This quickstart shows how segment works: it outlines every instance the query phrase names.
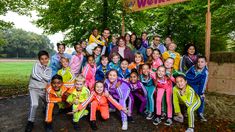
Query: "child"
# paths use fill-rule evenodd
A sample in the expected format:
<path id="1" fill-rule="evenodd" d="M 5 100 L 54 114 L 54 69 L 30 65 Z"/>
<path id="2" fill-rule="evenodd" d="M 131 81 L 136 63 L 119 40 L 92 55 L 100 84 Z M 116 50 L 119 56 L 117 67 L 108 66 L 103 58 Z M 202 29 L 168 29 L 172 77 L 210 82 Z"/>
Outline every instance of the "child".
<path id="1" fill-rule="evenodd" d="M 106 89 L 113 98 L 119 101 L 120 104 L 125 108 L 126 108 L 126 102 L 128 98 L 130 93 L 130 89 L 127 83 L 119 79 L 118 78 L 118 74 L 116 70 L 112 69 L 111 69 L 108 74 L 108 79 L 106 79 L 105 83 L 105 87 Z M 127 115 L 122 111 L 121 110 L 122 126 L 122 130 L 127 130 L 128 128 Z"/>
<path id="2" fill-rule="evenodd" d="M 177 73 L 176 72 L 173 68 L 174 63 L 174 59 L 170 57 L 168 58 L 164 61 L 164 66 L 166 69 L 166 76 L 170 78 L 173 82 L 175 82 L 175 78 L 172 76 Z"/>
<path id="3" fill-rule="evenodd" d="M 204 111 L 205 99 L 204 101 L 205 96 L 205 92 L 208 79 L 208 70 L 207 66 L 206 57 L 204 56 L 199 56 L 197 61 L 197 65 L 191 67 L 186 73 L 186 78 L 188 83 L 194 90 L 199 96 L 201 100 L 201 104 L 198 110 L 198 114 L 201 119 L 201 121 L 207 121 L 204 116 Z"/>
<path id="4" fill-rule="evenodd" d="M 154 109 L 154 102 L 153 95 L 155 91 L 155 88 L 153 79 L 155 78 L 154 76 L 150 74 L 150 66 L 146 64 L 145 63 L 142 67 L 142 74 L 140 76 L 140 80 L 143 84 L 147 92 L 147 102 L 145 114 L 147 115 L 146 119 L 149 120 L 151 120 L 153 118 L 154 114 L 153 115 Z"/>
<path id="5" fill-rule="evenodd" d="M 109 118 L 109 109 L 108 102 L 112 103 L 119 111 L 123 111 L 123 112 L 127 113 L 127 109 L 121 105 L 114 99 L 112 97 L 106 90 L 106 93 L 104 89 L 104 85 L 101 81 L 97 81 L 95 84 L 95 88 L 93 92 L 92 92 L 90 97 L 83 103 L 79 105 L 78 110 L 84 109 L 90 102 L 91 104 L 90 119 L 91 123 L 91 127 L 93 130 L 97 130 L 96 121 L 96 111 L 99 110 L 103 119 L 106 120 Z"/>
<path id="6" fill-rule="evenodd" d="M 77 107 L 81 104 L 87 100 L 90 94 L 90 92 L 88 88 L 86 88 L 85 83 L 85 79 L 82 75 L 78 75 L 75 81 L 75 89 L 71 90 L 71 94 L 68 97 L 66 101 L 71 104 L 72 104 L 72 109 L 73 111 L 77 110 Z M 85 109 L 80 109 L 80 110 L 73 113 L 73 119 L 74 129 L 77 130 L 79 129 L 78 123 L 81 118 L 86 115 L 88 115 L 88 111 L 84 108 Z"/>
<path id="7" fill-rule="evenodd" d="M 66 53 L 64 53 L 66 46 L 65 48 L 65 44 L 61 43 L 57 43 L 57 47 L 58 53 L 57 53 L 51 57 L 50 64 L 50 66 L 52 70 L 52 75 L 53 77 L 56 73 L 57 75 L 58 70 L 62 68 L 60 61 L 61 57 L 64 57 L 70 59 L 71 57 L 71 55 Z"/>
<path id="8" fill-rule="evenodd" d="M 56 74 L 56 75 L 53 76 L 51 81 L 51 85 L 48 86 L 46 90 L 47 98 L 47 106 L 45 122 L 46 122 L 46 131 L 53 131 L 52 124 L 52 118 L 54 106 L 56 104 L 58 104 L 60 110 L 61 109 L 65 109 L 65 97 L 67 89 L 67 88 L 63 86 L 63 81 L 62 76 Z"/>
<path id="9" fill-rule="evenodd" d="M 113 51 L 111 58 L 112 61 L 107 65 L 111 68 L 109 69 L 113 69 L 117 70 L 120 66 L 120 55 L 118 53 L 114 52 Z"/>
<path id="10" fill-rule="evenodd" d="M 51 74 L 52 74 L 51 68 L 50 68 L 47 66 L 49 61 L 49 55 L 47 51 L 39 51 L 38 56 L 38 60 L 33 67 L 32 72 L 30 76 L 29 85 L 29 90 L 30 102 L 30 107 L 28 121 L 25 131 L 27 132 L 31 132 L 33 128 L 34 123 L 36 116 L 36 111 L 39 104 L 39 97 L 43 102 L 45 106 L 46 102 L 46 94 L 45 89 L 47 84 L 51 78 Z"/>
<path id="11" fill-rule="evenodd" d="M 130 75 L 130 86 L 131 92 L 130 96 L 131 100 L 131 106 L 129 110 L 132 114 L 134 106 L 134 100 L 136 96 L 140 101 L 141 103 L 139 110 L 137 111 L 141 114 L 143 114 L 144 109 L 146 108 L 147 98 L 147 92 L 144 86 L 138 79 L 138 72 L 135 70 L 133 70 Z"/>
<path id="12" fill-rule="evenodd" d="M 56 73 L 61 76 L 62 76 L 63 80 L 64 86 L 69 89 L 70 87 L 71 89 L 74 85 L 74 77 L 75 77 L 71 70 L 69 66 L 69 59 L 67 58 L 62 57 L 60 61 L 62 65 L 62 69 L 61 69 Z"/>
<path id="13" fill-rule="evenodd" d="M 175 43 L 171 43 L 170 45 L 169 43 L 168 50 L 169 51 L 165 51 L 162 55 L 163 59 L 165 60 L 170 57 L 174 59 L 174 67 L 173 65 L 174 70 L 179 70 L 180 59 L 181 57 L 179 53 L 177 52 L 175 52 L 175 50 L 177 46 Z"/>
<path id="14" fill-rule="evenodd" d="M 134 62 L 131 63 L 128 67 L 128 69 L 132 70 L 133 69 L 137 69 L 135 70 L 139 71 L 140 65 L 144 64 L 144 60 L 143 56 L 140 52 L 136 52 L 135 55 Z"/>
<path id="15" fill-rule="evenodd" d="M 95 62 L 97 66 L 100 64 L 101 52 L 102 48 L 100 46 L 96 46 L 93 51 L 93 55 L 95 59 Z"/>
<path id="16" fill-rule="evenodd" d="M 187 128 L 186 132 L 193 132 L 194 130 L 194 111 L 196 111 L 199 107 L 201 104 L 200 98 L 199 97 L 195 92 L 192 87 L 190 87 L 187 83 L 186 79 L 184 75 L 178 75 L 176 78 L 176 85 L 173 89 L 173 101 L 175 114 L 178 115 L 174 117 L 174 120 L 181 122 L 183 122 L 183 114 L 181 113 L 180 104 L 178 103 L 182 102 L 187 108 L 188 124 L 188 130 Z"/>
<path id="17" fill-rule="evenodd" d="M 76 52 L 76 54 L 72 56 L 70 63 L 71 71 L 76 77 L 78 74 L 80 74 L 81 69 L 83 61 L 84 55 L 82 49 L 83 51 L 82 46 L 80 43 L 75 43 L 74 48 Z"/>
<path id="18" fill-rule="evenodd" d="M 118 77 L 125 81 L 129 82 L 130 72 L 129 68 L 128 70 L 129 61 L 127 59 L 123 59 L 121 62 L 121 64 L 117 71 L 118 71 Z"/>
<path id="19" fill-rule="evenodd" d="M 108 57 L 104 55 L 102 55 L 101 58 L 101 63 L 97 68 L 95 76 L 95 80 L 97 81 L 101 81 L 105 80 L 106 77 L 108 72 L 110 69 L 110 67 L 108 65 Z"/>
<path id="20" fill-rule="evenodd" d="M 141 36 L 141 46 L 139 50 L 138 51 L 143 55 L 145 62 L 147 60 L 146 51 L 146 50 L 149 46 L 148 38 L 147 35 L 148 35 L 147 32 L 143 32 Z"/>
<path id="21" fill-rule="evenodd" d="M 157 113 L 156 111 L 157 117 L 154 119 L 153 124 L 156 125 L 157 125 L 162 122 L 161 121 L 160 116 L 161 116 L 162 100 L 163 97 L 165 92 L 166 92 L 167 111 L 167 114 L 168 118 L 165 123 L 165 125 L 169 125 L 168 126 L 172 124 L 172 89 L 173 85 L 171 80 L 166 76 L 166 68 L 164 66 L 160 66 L 159 68 L 158 66 L 155 84 L 157 89 L 156 107 Z"/>
<path id="22" fill-rule="evenodd" d="M 146 59 L 145 62 L 148 63 L 149 63 L 152 59 L 153 48 L 152 47 L 148 47 L 146 50 L 147 61 Z"/>
<path id="23" fill-rule="evenodd" d="M 113 47 L 114 48 L 117 44 L 118 35 L 112 35 L 112 42 L 109 43 L 107 51 L 109 55 L 110 53 Z"/>
<path id="24" fill-rule="evenodd" d="M 152 56 L 153 60 L 152 58 L 152 63 L 151 67 L 153 72 L 156 72 L 159 66 L 163 65 L 163 63 L 161 59 L 161 53 L 159 49 L 155 49 L 153 52 Z"/>
<path id="25" fill-rule="evenodd" d="M 125 33 L 125 34 L 124 38 L 125 36 L 126 46 L 127 46 L 131 49 L 132 53 L 135 53 L 136 50 L 134 46 L 131 42 L 131 37 L 129 33 Z"/>
<path id="26" fill-rule="evenodd" d="M 86 86 L 90 89 L 88 90 L 93 91 L 94 86 L 95 82 L 96 65 L 95 63 L 94 56 L 91 56 L 91 55 L 87 57 L 87 63 L 82 72 L 82 75 L 85 77 L 86 81 Z"/>

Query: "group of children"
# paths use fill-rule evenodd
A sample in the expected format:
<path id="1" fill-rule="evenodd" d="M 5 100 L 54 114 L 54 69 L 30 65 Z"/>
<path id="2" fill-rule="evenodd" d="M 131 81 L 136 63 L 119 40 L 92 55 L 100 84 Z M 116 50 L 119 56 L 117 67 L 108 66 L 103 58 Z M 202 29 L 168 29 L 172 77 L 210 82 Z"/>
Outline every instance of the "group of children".
<path id="1" fill-rule="evenodd" d="M 198 116 L 202 121 L 206 121 L 204 114 L 204 104 L 205 92 L 208 76 L 208 72 L 206 58 L 198 55 L 195 45 L 191 44 L 187 45 L 183 56 L 176 52 L 176 44 L 168 37 L 165 45 L 161 44 L 159 36 L 154 36 L 152 46 L 146 38 L 147 34 L 145 31 L 142 35 L 141 43 L 137 44 L 136 40 L 138 40 L 135 34 L 129 35 L 125 35 L 125 45 L 132 45 L 132 51 L 134 55 L 133 61 L 126 58 L 122 58 L 118 52 L 110 52 L 109 56 L 105 54 L 107 49 L 111 50 L 116 46 L 117 39 L 115 34 L 112 38 L 112 42 L 108 44 L 100 40 L 97 32 L 93 31 L 91 37 L 93 42 L 97 42 L 97 46 L 92 49 L 92 53 L 88 53 L 85 40 L 74 44 L 75 52 L 71 55 L 64 53 L 65 49 L 65 44 L 57 43 L 58 52 L 50 58 L 50 66 L 48 66 L 49 60 L 49 54 L 45 51 L 38 52 L 38 60 L 33 68 L 29 84 L 29 90 L 31 103 L 28 123 L 25 131 L 32 131 L 39 100 L 40 97 L 45 105 L 46 119 L 45 117 L 46 127 L 46 131 L 52 131 L 52 114 L 56 103 L 61 111 L 71 108 L 71 111 L 66 114 L 73 114 L 73 124 L 75 130 L 79 129 L 79 120 L 90 113 L 90 125 L 93 130 L 97 130 L 96 121 L 96 111 L 100 111 L 101 117 L 106 121 L 109 117 L 109 113 L 119 109 L 122 123 L 122 130 L 128 130 L 128 122 L 133 122 L 133 110 L 138 106 L 137 112 L 148 120 L 153 120 L 153 125 L 158 125 L 165 119 L 165 125 L 172 125 L 173 121 L 183 122 L 186 117 L 188 118 L 188 127 L 187 132 L 194 132 L 194 113 L 197 109 Z M 188 113 L 183 113 L 185 109 Z M 187 106 L 183 109 L 182 105 Z M 138 101 L 140 105 L 136 105 Z"/>

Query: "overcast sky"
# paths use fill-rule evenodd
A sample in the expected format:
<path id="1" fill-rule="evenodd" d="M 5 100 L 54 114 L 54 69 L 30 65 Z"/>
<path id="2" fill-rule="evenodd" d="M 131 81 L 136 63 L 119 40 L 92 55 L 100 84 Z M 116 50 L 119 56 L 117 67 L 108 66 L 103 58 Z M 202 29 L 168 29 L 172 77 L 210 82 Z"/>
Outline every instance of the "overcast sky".
<path id="1" fill-rule="evenodd" d="M 12 12 L 8 12 L 5 16 L 0 16 L 0 19 L 5 21 L 8 22 L 13 22 L 15 27 L 15 28 L 19 28 L 24 30 L 27 31 L 33 32 L 38 34 L 42 34 L 43 33 L 43 29 L 36 27 L 37 26 L 32 23 L 33 20 L 37 20 L 38 17 L 36 16 L 36 12 L 32 12 L 32 17 L 25 16 L 19 15 L 16 13 Z M 57 33 L 53 35 L 47 35 L 49 39 L 50 39 L 53 44 L 57 44 L 55 43 L 62 41 L 64 37 L 62 36 L 65 36 L 61 33 Z"/>

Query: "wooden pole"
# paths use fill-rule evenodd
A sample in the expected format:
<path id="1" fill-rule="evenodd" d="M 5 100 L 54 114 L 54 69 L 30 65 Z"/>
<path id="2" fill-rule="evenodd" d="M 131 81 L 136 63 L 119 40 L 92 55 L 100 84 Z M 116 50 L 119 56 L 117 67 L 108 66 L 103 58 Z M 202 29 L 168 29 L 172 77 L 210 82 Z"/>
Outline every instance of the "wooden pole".
<path id="1" fill-rule="evenodd" d="M 210 45 L 211 31 L 211 19 L 210 4 L 210 0 L 208 0 L 208 6 L 206 16 L 206 34 L 205 39 L 206 37 L 205 42 L 205 55 L 207 59 L 207 60 L 209 64 L 210 58 Z"/>
<path id="2" fill-rule="evenodd" d="M 124 36 L 125 32 L 125 26 L 124 13 L 122 13 L 122 27 L 121 25 L 122 29 L 121 35 Z"/>

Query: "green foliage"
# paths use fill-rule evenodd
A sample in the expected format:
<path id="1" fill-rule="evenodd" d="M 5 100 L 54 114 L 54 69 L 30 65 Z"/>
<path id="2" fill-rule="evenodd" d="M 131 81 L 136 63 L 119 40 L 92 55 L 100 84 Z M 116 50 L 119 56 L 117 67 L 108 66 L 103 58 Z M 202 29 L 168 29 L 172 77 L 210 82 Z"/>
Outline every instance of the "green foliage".
<path id="1" fill-rule="evenodd" d="M 53 45 L 47 37 L 43 35 L 39 35 L 31 32 L 27 32 L 20 29 L 9 29 L 7 30 L 0 30 L 0 34 L 2 35 L 2 39 L 0 37 L 0 40 L 2 40 L 4 41 L 0 41 L 2 43 L 0 46 L 0 54 L 7 54 L 7 57 L 14 57 L 19 58 L 17 57 L 30 58 L 35 58 L 39 50 L 45 50 L 49 52 L 49 53 L 53 53 Z"/>

